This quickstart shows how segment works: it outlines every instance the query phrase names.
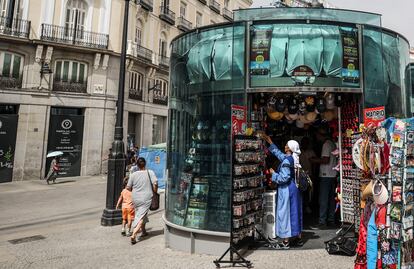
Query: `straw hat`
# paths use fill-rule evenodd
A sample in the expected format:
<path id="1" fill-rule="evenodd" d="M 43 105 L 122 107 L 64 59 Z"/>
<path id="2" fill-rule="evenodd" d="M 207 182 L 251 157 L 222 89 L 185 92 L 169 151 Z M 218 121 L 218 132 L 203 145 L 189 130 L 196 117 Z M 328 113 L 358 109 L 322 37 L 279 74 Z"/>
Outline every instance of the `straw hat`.
<path id="1" fill-rule="evenodd" d="M 373 188 L 373 184 L 372 179 L 365 187 L 363 190 L 362 196 L 362 200 L 366 200 L 368 197 L 372 195 Z"/>
<path id="2" fill-rule="evenodd" d="M 323 113 L 322 114 L 322 119 L 326 121 L 332 121 L 335 117 L 335 112 L 334 114 L 333 110 L 328 110 Z"/>
<path id="3" fill-rule="evenodd" d="M 372 190 L 374 201 L 376 204 L 381 205 L 385 204 L 388 200 L 389 195 L 388 192 L 387 188 L 385 186 L 380 180 L 376 180 L 374 184 L 373 185 Z"/>
<path id="4" fill-rule="evenodd" d="M 314 112 L 309 112 L 305 115 L 305 119 L 308 121 L 313 122 L 315 121 L 317 117 L 317 113 L 313 111 Z"/>
<path id="5" fill-rule="evenodd" d="M 294 114 L 288 114 L 289 119 L 294 121 L 298 119 L 299 117 L 300 116 L 296 113 Z"/>
<path id="6" fill-rule="evenodd" d="M 277 120 L 277 121 L 282 119 L 284 115 L 283 113 L 276 111 L 273 112 L 268 110 L 267 113 L 270 119 L 271 118 L 273 120 Z"/>

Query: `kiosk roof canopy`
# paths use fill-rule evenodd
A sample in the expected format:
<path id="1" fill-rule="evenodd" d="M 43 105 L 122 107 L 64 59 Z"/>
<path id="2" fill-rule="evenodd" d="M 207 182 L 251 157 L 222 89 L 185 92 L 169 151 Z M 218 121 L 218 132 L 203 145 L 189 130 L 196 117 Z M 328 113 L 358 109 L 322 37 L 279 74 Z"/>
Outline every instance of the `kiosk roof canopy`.
<path id="1" fill-rule="evenodd" d="M 338 9 L 314 8 L 274 8 L 262 8 L 242 9 L 234 11 L 234 21 L 246 21 L 269 20 L 307 20 L 330 21 L 360 24 L 366 24 L 381 27 L 381 14 L 363 12 L 359 11 Z"/>

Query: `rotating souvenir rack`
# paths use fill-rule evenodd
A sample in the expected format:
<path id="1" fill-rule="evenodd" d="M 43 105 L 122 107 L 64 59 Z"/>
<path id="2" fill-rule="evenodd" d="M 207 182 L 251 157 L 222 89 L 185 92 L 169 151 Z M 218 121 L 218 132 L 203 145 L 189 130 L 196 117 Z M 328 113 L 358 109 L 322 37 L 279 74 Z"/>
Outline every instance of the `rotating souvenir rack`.
<path id="1" fill-rule="evenodd" d="M 262 173 L 265 157 L 262 141 L 254 136 L 235 135 L 233 139 L 233 169 L 232 180 L 231 203 L 232 212 L 231 217 L 230 246 L 222 256 L 214 262 L 218 268 L 221 263 L 226 264 L 241 265 L 249 268 L 252 266 L 251 262 L 243 258 L 239 251 L 243 248 L 246 248 L 254 242 L 255 228 L 257 224 L 262 222 L 263 214 L 263 194 L 264 190 L 263 185 L 264 177 Z M 231 260 L 222 260 L 229 252 Z M 234 255 L 237 255 L 236 260 Z"/>
<path id="2" fill-rule="evenodd" d="M 414 258 L 413 260 L 414 242 L 413 238 L 414 188 L 414 126 L 410 126 L 409 122 L 405 122 L 401 120 L 397 120 L 395 129 L 391 139 L 391 167 L 390 171 L 391 179 L 388 183 L 388 189 L 390 196 L 387 214 L 388 238 L 390 238 L 390 251 L 396 253 L 400 252 L 400 268 L 414 268 Z"/>

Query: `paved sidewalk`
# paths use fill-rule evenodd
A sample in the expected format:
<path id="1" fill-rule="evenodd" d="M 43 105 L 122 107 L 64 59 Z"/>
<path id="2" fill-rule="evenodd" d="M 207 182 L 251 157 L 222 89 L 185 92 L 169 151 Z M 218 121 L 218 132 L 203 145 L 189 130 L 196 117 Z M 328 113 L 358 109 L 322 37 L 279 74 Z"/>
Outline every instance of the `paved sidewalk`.
<path id="1" fill-rule="evenodd" d="M 100 219 L 105 202 L 106 184 L 106 176 L 95 177 L 85 177 L 58 179 L 58 184 L 48 186 L 44 181 L 31 181 L 0 184 L 0 268 L 149 268 L 153 269 L 164 268 L 216 268 L 212 262 L 217 257 L 205 255 L 194 255 L 170 250 L 165 247 L 161 217 L 163 210 L 150 213 L 148 227 L 149 237 L 131 247 L 128 239 L 120 235 L 120 226 L 112 227 L 100 227 Z M 264 251 L 255 251 L 248 256 L 255 268 L 302 268 L 306 269 L 317 268 L 353 268 L 353 258 L 332 256 L 328 255 L 324 249 L 312 249 L 314 250 Z M 39 235 L 45 238 L 27 242 L 12 244 L 9 240 Z"/>

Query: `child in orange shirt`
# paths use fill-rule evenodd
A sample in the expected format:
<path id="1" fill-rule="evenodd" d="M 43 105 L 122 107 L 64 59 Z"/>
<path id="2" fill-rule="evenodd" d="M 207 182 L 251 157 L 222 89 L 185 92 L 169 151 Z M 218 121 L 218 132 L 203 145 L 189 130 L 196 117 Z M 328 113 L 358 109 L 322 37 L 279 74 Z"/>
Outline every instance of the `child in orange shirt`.
<path id="1" fill-rule="evenodd" d="M 122 227 L 121 234 L 124 236 L 131 236 L 131 226 L 132 222 L 134 219 L 135 213 L 134 206 L 132 200 L 132 192 L 126 189 L 128 188 L 126 188 L 128 181 L 128 177 L 125 177 L 123 183 L 123 188 L 124 188 L 121 193 L 116 206 L 117 210 L 122 202 Z M 127 222 L 128 229 L 128 233 L 126 233 L 126 232 L 125 226 Z"/>

